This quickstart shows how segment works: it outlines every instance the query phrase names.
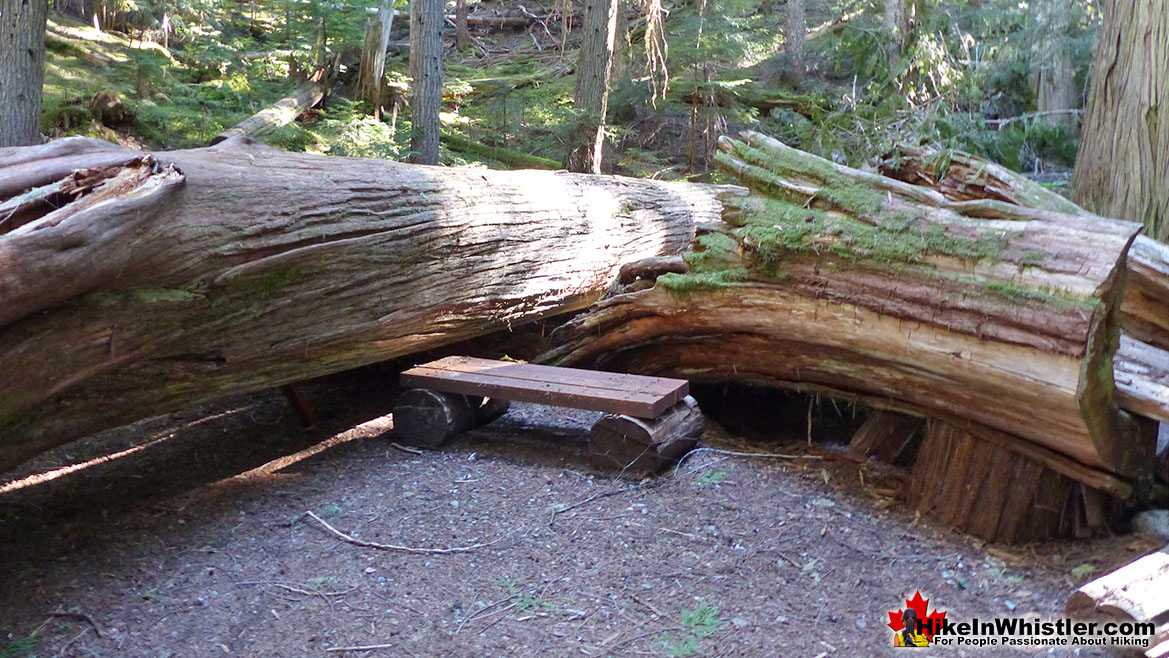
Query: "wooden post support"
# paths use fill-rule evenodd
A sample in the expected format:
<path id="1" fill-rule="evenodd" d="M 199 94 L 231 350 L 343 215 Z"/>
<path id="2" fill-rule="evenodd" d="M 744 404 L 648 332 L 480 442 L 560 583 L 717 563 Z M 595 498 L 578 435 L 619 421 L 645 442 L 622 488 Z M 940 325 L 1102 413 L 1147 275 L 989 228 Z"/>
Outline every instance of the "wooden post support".
<path id="1" fill-rule="evenodd" d="M 301 421 L 306 428 L 311 428 L 317 426 L 319 422 L 319 417 L 315 408 L 305 395 L 300 387 L 299 383 L 292 383 L 279 387 L 282 393 Z"/>
<path id="2" fill-rule="evenodd" d="M 1017 450 L 1019 441 L 984 427 L 962 427 L 939 421 L 931 421 L 911 473 L 906 494 L 924 515 L 988 541 L 1011 543 L 1071 536 L 1083 537 L 1106 529 L 1118 518 L 1122 508 L 1121 500 L 1131 494 L 1131 487 L 1118 479 L 1105 477 L 1069 460 Z M 1083 484 L 1090 479 L 1094 486 Z"/>
<path id="3" fill-rule="evenodd" d="M 882 462 L 902 466 L 911 463 L 918 443 L 919 431 L 925 423 L 925 419 L 885 410 L 877 410 L 867 418 L 854 435 L 850 444 L 850 452 L 858 457 L 875 459 Z"/>
<path id="4" fill-rule="evenodd" d="M 394 408 L 394 425 L 396 435 L 406 444 L 432 449 L 436 449 L 455 435 L 471 429 L 474 422 L 474 411 L 477 406 L 467 396 L 424 389 L 410 389 L 400 396 Z"/>
<path id="5" fill-rule="evenodd" d="M 674 463 L 695 446 L 704 426 L 704 420 L 695 400 L 687 396 L 653 420 L 636 418 L 627 415 L 607 414 L 595 423 L 590 432 L 589 450 L 593 463 L 600 468 L 618 468 L 625 472 L 652 473 Z"/>

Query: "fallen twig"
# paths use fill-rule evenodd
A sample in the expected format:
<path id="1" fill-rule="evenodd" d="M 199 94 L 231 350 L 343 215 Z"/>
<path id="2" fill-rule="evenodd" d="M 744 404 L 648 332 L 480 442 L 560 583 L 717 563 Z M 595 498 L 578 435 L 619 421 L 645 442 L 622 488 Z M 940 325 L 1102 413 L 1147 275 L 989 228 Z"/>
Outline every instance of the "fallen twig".
<path id="1" fill-rule="evenodd" d="M 474 612 L 462 621 L 457 628 L 454 634 L 458 635 L 466 624 L 479 617 L 479 615 L 492 608 L 503 603 L 510 601 L 520 596 L 520 594 L 514 594 L 510 596 L 488 605 Z M 513 606 L 509 606 L 509 608 L 504 608 L 504 610 L 508 609 Z"/>
<path id="2" fill-rule="evenodd" d="M 391 442 L 390 446 L 396 449 L 401 451 L 418 455 L 424 455 L 423 451 L 418 449 L 405 446 L 400 444 L 396 442 Z"/>
<path id="3" fill-rule="evenodd" d="M 683 456 L 678 462 L 674 470 L 675 475 L 688 458 L 700 452 L 712 452 L 718 454 L 731 456 L 752 457 L 798 460 L 821 460 L 824 458 L 819 455 L 803 455 L 779 453 L 764 453 L 733 451 L 711 448 L 696 448 Z"/>
<path id="4" fill-rule="evenodd" d="M 53 612 L 49 613 L 50 617 L 68 618 L 86 622 L 92 627 L 98 638 L 103 637 L 101 630 L 93 619 L 89 615 L 78 612 L 71 612 L 58 610 Z"/>
<path id="5" fill-rule="evenodd" d="M 495 544 L 503 539 L 502 537 L 491 542 L 474 544 L 470 546 L 438 548 L 413 547 L 372 542 L 359 539 L 339 530 L 328 523 L 311 511 L 306 511 L 302 517 L 308 517 L 314 520 L 329 532 L 343 541 L 358 546 L 371 548 L 379 550 L 387 550 L 419 554 L 447 554 L 468 552 Z"/>
<path id="6" fill-rule="evenodd" d="M 351 646 L 349 647 L 332 647 L 326 648 L 326 652 L 344 652 L 367 651 L 382 649 L 387 649 L 396 648 L 396 645 L 390 644 L 379 644 L 377 645 Z"/>

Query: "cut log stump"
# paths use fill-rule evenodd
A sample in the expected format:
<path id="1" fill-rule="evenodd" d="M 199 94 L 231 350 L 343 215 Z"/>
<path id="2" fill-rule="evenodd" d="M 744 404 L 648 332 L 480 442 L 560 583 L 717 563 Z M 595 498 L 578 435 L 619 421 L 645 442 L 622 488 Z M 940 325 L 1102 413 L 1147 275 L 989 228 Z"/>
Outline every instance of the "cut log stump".
<path id="1" fill-rule="evenodd" d="M 988 541 L 1010 543 L 1065 537 L 1084 537 L 1109 528 L 1124 510 L 1121 501 L 1131 493 L 1129 486 L 1118 478 L 1102 478 L 1070 460 L 1060 461 L 1054 454 L 1040 455 L 1018 450 L 1021 441 L 986 428 L 962 428 L 945 422 L 930 421 L 905 493 L 923 515 Z M 1097 486 L 1088 486 L 1082 481 L 1089 479 Z"/>
<path id="2" fill-rule="evenodd" d="M 882 410 L 877 410 L 867 418 L 854 435 L 850 443 L 850 452 L 858 457 L 875 459 L 879 461 L 900 466 L 905 466 L 911 463 L 918 447 L 920 431 L 926 422 L 923 418 Z"/>
<path id="3" fill-rule="evenodd" d="M 1169 655 L 1169 586 L 1169 545 L 1087 584 L 1071 595 L 1066 606 L 1068 616 L 1076 619 L 1124 622 L 1152 622 L 1155 627 L 1154 635 L 1143 653 L 1150 658 L 1163 658 Z"/>
<path id="4" fill-rule="evenodd" d="M 473 428 L 475 406 L 468 396 L 425 389 L 411 389 L 402 394 L 395 405 L 393 413 L 395 432 L 402 442 L 416 446 L 435 449 L 456 435 Z"/>
<path id="5" fill-rule="evenodd" d="M 675 463 L 695 446 L 704 426 L 704 420 L 693 397 L 687 396 L 655 419 L 647 420 L 626 415 L 606 414 L 594 424 L 590 432 L 589 453 L 595 466 L 606 469 L 618 469 L 630 473 L 653 473 Z"/>
<path id="6" fill-rule="evenodd" d="M 397 437 L 404 443 L 415 446 L 436 449 L 460 433 L 485 425 L 504 415 L 509 407 L 509 401 L 496 398 L 485 398 L 424 389 L 410 389 L 400 396 L 394 408 L 394 425 Z"/>

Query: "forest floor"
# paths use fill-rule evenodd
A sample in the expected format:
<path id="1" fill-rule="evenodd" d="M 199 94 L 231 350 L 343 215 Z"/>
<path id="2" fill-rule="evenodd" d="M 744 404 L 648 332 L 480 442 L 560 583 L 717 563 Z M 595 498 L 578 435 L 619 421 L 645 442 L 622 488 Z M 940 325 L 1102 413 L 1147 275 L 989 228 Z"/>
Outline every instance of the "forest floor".
<path id="1" fill-rule="evenodd" d="M 887 617 L 918 590 L 953 620 L 1031 615 L 1057 619 L 1075 586 L 1156 547 L 1139 535 L 1016 547 L 990 546 L 920 520 L 890 496 L 901 480 L 896 470 L 849 459 L 842 447 L 802 441 L 806 427 L 774 427 L 769 440 L 749 443 L 712 424 L 699 451 L 666 476 L 637 482 L 589 470 L 580 449 L 594 414 L 516 404 L 506 417 L 438 452 L 416 454 L 395 447 L 388 412 L 394 392 L 389 374 L 374 368 L 305 384 L 305 391 L 326 418 L 318 429 L 303 430 L 277 391 L 241 396 L 114 430 L 44 455 L 0 490 L 0 648 L 6 658 L 34 656 L 798 656 L 810 658 L 885 655 L 893 640 Z M 347 543 L 337 532 L 387 546 L 467 549 L 447 553 L 382 549 Z M 1021 655 L 1017 650 L 937 648 L 927 655 Z M 1096 650 L 1044 649 L 1035 655 L 1107 655 Z M 719 449 L 790 454 L 797 458 L 733 456 Z"/>

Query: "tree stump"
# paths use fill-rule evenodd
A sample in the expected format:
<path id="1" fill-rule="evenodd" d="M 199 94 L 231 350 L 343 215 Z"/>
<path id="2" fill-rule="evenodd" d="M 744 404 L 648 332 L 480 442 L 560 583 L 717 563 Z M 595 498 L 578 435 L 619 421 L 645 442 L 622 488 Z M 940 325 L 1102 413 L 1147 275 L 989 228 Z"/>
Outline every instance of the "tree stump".
<path id="1" fill-rule="evenodd" d="M 674 463 L 695 446 L 704 426 L 704 419 L 693 397 L 688 396 L 651 421 L 626 415 L 606 414 L 594 424 L 590 432 L 589 451 L 594 466 L 607 469 L 618 468 L 624 472 L 641 473 L 654 473 Z"/>
<path id="2" fill-rule="evenodd" d="M 1121 502 L 1131 491 L 1127 484 L 1116 478 L 1098 478 L 1094 482 L 1099 488 L 1088 486 L 1079 480 L 1086 479 L 1087 473 L 1075 471 L 1084 468 L 1068 460 L 1063 473 L 1052 467 L 1053 457 L 1028 454 L 1018 450 L 1021 441 L 986 428 L 962 428 L 945 422 L 931 421 L 911 474 L 906 495 L 923 515 L 988 541 L 1012 543 L 1072 536 L 1083 537 L 1107 528 L 1117 520 L 1123 508 Z"/>

